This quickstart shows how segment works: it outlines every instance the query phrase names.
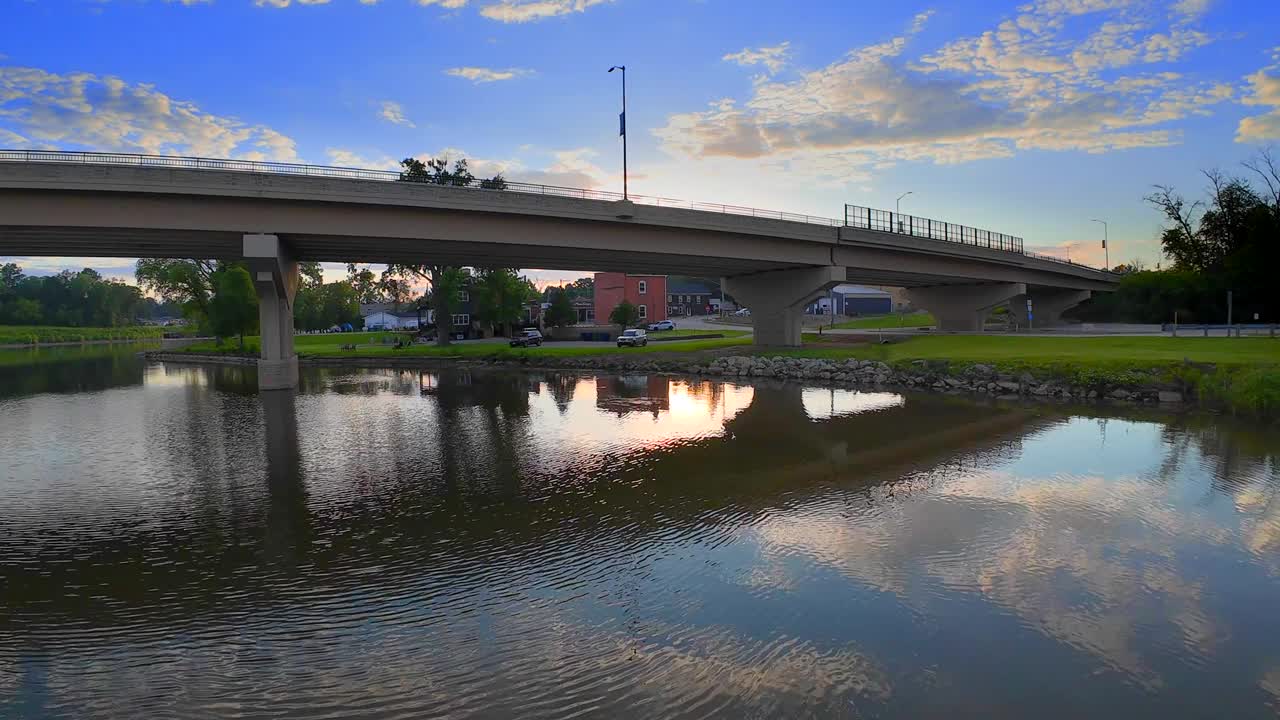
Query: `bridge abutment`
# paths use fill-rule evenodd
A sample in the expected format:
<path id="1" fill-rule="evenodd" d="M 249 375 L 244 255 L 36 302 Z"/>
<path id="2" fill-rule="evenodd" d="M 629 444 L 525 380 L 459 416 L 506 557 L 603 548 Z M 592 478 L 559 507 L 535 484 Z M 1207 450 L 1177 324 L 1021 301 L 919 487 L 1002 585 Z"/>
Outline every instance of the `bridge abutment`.
<path id="1" fill-rule="evenodd" d="M 1029 293 L 1013 298 L 1010 302 L 1010 313 L 1020 327 L 1049 327 L 1062 324 L 1062 312 L 1083 302 L 1091 297 L 1092 292 L 1087 290 L 1075 290 L 1055 288 L 1037 288 Z M 1032 302 L 1031 318 L 1028 317 L 1027 304 L 1029 298 Z"/>
<path id="2" fill-rule="evenodd" d="M 1027 292 L 1025 283 L 987 283 L 967 285 L 942 285 L 906 289 L 907 296 L 913 305 L 931 313 L 937 321 L 939 330 L 963 332 L 981 332 L 984 328 L 985 318 L 991 309 Z"/>
<path id="3" fill-rule="evenodd" d="M 243 236 L 244 254 L 258 294 L 261 335 L 261 353 L 258 365 L 258 382 L 260 390 L 291 390 L 298 384 L 298 360 L 294 348 L 293 303 L 299 283 L 298 266 L 276 235 L 255 234 Z"/>
<path id="4" fill-rule="evenodd" d="M 804 307 L 832 287 L 845 281 L 847 271 L 843 267 L 822 266 L 816 267 L 771 271 L 723 279 L 723 288 L 740 304 L 750 309 L 754 332 L 754 343 L 759 346 L 785 346 L 796 347 L 801 345 L 802 316 Z"/>

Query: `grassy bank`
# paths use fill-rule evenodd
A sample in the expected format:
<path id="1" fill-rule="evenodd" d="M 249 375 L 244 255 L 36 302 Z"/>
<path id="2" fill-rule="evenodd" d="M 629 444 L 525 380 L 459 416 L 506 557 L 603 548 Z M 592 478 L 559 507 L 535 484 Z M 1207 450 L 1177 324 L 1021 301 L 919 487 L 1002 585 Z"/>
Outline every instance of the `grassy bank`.
<path id="1" fill-rule="evenodd" d="M 1137 387 L 1175 389 L 1202 404 L 1275 417 L 1280 415 L 1280 341 L 1266 338 L 1068 337 L 984 336 L 924 336 L 890 344 L 808 342 L 804 348 L 777 350 L 751 349 L 749 336 L 653 343 L 644 348 L 618 348 L 611 344 L 565 347 L 552 343 L 539 348 L 513 349 L 502 343 L 464 343 L 441 348 L 429 344 L 399 349 L 377 342 L 395 336 L 389 332 L 300 336 L 294 341 L 300 356 L 322 358 L 427 357 L 516 362 L 618 356 L 653 357 L 693 355 L 693 364 L 703 363 L 696 353 L 716 351 L 835 360 L 876 360 L 900 367 L 922 362 L 945 373 L 962 374 L 971 366 L 981 364 L 1012 375 L 1029 374 L 1036 378 L 1087 388 Z M 235 341 L 218 346 L 208 342 L 186 348 L 184 352 L 241 354 Z M 248 338 L 246 353 L 258 353 L 258 338 Z M 357 344 L 357 350 L 343 350 L 342 344 Z M 806 333 L 806 341 L 817 338 Z"/>
<path id="2" fill-rule="evenodd" d="M 160 339 L 163 335 L 165 328 L 137 326 L 99 328 L 83 327 L 23 326 L 0 326 L 0 345 L 8 345 L 17 344 L 26 345 L 107 340 L 135 340 Z"/>
<path id="3" fill-rule="evenodd" d="M 890 315 L 862 318 L 834 324 L 835 329 L 887 329 L 903 327 L 907 328 L 928 327 L 936 324 L 935 319 L 928 312 L 918 312 L 901 315 Z"/>
<path id="4" fill-rule="evenodd" d="M 894 365 L 923 361 L 949 365 L 955 372 L 979 363 L 1012 373 L 1028 373 L 1039 378 L 1055 379 L 1078 386 L 1116 386 L 1152 383 L 1175 388 L 1205 404 L 1248 413 L 1280 416 L 1280 341 L 1268 338 L 1064 337 L 971 336 L 926 336 L 891 344 L 836 345 L 817 342 L 800 349 L 780 351 L 771 354 L 810 358 L 879 360 Z"/>

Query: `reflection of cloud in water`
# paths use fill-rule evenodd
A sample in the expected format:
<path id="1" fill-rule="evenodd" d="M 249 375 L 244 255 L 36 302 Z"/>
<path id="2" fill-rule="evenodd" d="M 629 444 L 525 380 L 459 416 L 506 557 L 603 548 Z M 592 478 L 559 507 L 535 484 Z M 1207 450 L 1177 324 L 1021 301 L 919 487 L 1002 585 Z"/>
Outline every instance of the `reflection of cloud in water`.
<path id="1" fill-rule="evenodd" d="M 1215 612 L 1205 599 L 1209 580 L 1182 560 L 1213 548 L 1244 548 L 1258 554 L 1277 542 L 1274 483 L 1258 483 L 1267 490 L 1237 498 L 1239 534 L 1204 512 L 1178 504 L 1174 490 L 1150 479 L 1063 476 L 1030 478 L 1008 472 L 1016 461 L 942 478 L 935 492 L 903 497 L 888 506 L 872 508 L 851 522 L 841 508 L 820 508 L 769 518 L 758 527 L 769 563 L 749 576 L 748 584 L 790 588 L 787 558 L 803 557 L 894 594 L 923 613 L 934 614 L 957 593 L 970 593 L 1012 610 L 1047 636 L 1088 652 L 1145 687 L 1161 687 L 1165 682 L 1157 657 L 1174 651 L 1193 664 L 1204 663 L 1231 637 L 1230 618 Z M 1177 651 L 1149 639 L 1155 628 L 1181 646 Z M 1087 454 L 1096 449 L 1076 445 L 1075 452 Z M 1057 428 L 1042 436 L 1050 443 Z"/>
<path id="2" fill-rule="evenodd" d="M 725 626 L 646 622 L 641 635 L 627 622 L 587 622 L 559 603 L 532 602 L 520 613 L 466 614 L 407 623 L 381 620 L 354 634 L 344 625 L 316 626 L 312 635 L 279 638 L 257 626 L 238 635 L 207 640 L 192 636 L 164 651 L 167 681 L 152 676 L 150 668 L 112 661 L 117 656 L 146 657 L 159 651 L 153 644 L 117 637 L 108 651 L 95 644 L 53 657 L 38 682 L 42 701 L 72 716 L 126 716 L 135 707 L 157 708 L 157 691 L 180 690 L 169 699 L 169 707 L 193 715 L 224 712 L 226 688 L 253 689 L 238 696 L 234 711 L 242 716 L 315 717 L 317 708 L 333 703 L 357 714 L 394 705 L 407 717 L 564 717 L 575 707 L 592 706 L 592 717 L 844 717 L 849 708 L 878 705 L 890 699 L 891 686 L 886 669 L 849 646 L 823 647 L 810 640 L 778 635 L 751 637 Z M 430 648 L 449 648 L 447 653 L 430 652 Z M 310 692 L 293 692 L 302 683 Z"/>
<path id="3" fill-rule="evenodd" d="M 844 415 L 861 413 L 901 406 L 905 403 L 905 397 L 894 393 L 874 392 L 863 392 L 832 388 L 807 388 L 802 391 L 802 400 L 805 412 L 811 420 L 823 420 Z"/>

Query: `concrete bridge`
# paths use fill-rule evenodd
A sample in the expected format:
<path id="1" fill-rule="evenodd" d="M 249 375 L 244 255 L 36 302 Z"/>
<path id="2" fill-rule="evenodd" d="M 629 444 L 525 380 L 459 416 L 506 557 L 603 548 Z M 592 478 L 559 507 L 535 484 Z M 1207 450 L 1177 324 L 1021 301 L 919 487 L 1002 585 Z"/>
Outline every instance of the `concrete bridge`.
<path id="1" fill-rule="evenodd" d="M 946 223 L 899 216 L 861 209 L 838 220 L 728 206 L 516 183 L 499 190 L 402 182 L 395 172 L 225 160 L 87 153 L 0 151 L 0 255 L 47 256 L 181 257 L 247 260 L 259 293 L 263 340 L 259 376 L 262 389 L 294 387 L 298 366 L 293 347 L 292 301 L 298 284 L 297 261 L 437 263 L 455 265 L 688 274 L 724 277 L 726 291 L 751 309 L 757 344 L 799 345 L 801 309 L 837 283 L 855 282 L 903 286 L 915 304 L 934 313 L 942 330 L 980 330 L 987 310 L 1008 301 L 1025 313 L 1025 298 L 1033 299 L 1036 324 L 1048 323 L 1095 291 L 1112 290 L 1118 279 L 1111 273 L 1023 252 L 1020 239 Z"/>

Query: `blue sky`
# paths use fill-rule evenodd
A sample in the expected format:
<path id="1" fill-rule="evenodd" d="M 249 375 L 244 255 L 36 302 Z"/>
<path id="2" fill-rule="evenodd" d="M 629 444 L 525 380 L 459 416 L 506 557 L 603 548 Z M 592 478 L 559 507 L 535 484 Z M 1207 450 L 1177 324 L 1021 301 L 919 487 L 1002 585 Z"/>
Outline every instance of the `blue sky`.
<path id="1" fill-rule="evenodd" d="M 1280 136 L 1280 3 L 1236 0 L 1039 0 L 1031 3 L 696 0 L 108 0 L 59 2 L 0 0 L 6 31 L 0 41 L 0 145 L 253 158 L 384 168 L 406 155 L 468 157 L 480 173 L 559 185 L 620 189 L 619 76 L 605 73 L 612 64 L 628 65 L 631 192 L 839 217 L 845 202 L 889 209 L 905 191 L 902 211 L 1022 235 L 1029 246 L 1100 263 L 1100 217 L 1110 221 L 1113 263 L 1136 257 L 1155 264 L 1160 217 L 1141 201 L 1153 183 L 1172 183 L 1190 195 L 1202 190 L 1201 168 L 1239 169 L 1239 163 Z M 89 265 L 127 277 L 128 260 L 22 259 L 34 272 Z"/>

